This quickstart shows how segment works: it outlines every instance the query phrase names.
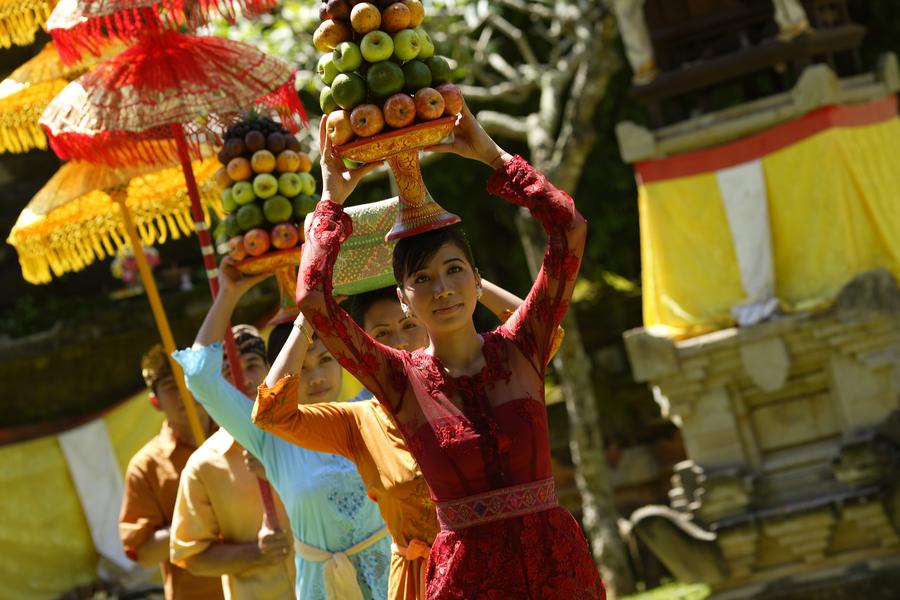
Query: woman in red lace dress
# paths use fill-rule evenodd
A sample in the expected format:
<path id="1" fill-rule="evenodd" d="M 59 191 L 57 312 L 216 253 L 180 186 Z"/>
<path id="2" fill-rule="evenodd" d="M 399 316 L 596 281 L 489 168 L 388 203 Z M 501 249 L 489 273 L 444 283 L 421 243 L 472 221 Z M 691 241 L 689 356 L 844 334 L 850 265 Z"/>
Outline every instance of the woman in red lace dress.
<path id="1" fill-rule="evenodd" d="M 381 401 L 395 418 L 432 492 L 441 529 L 433 545 L 427 575 L 427 596 L 430 600 L 515 599 L 603 599 L 604 589 L 583 534 L 572 516 L 558 505 L 552 476 L 544 392 L 544 372 L 554 334 L 567 308 L 583 251 L 586 223 L 569 196 L 556 188 L 523 159 L 502 151 L 466 108 L 455 130 L 454 141 L 432 149 L 475 159 L 496 169 L 488 184 L 488 191 L 529 210 L 550 236 L 542 268 L 524 304 L 502 325 L 492 332 L 477 333 L 472 320 L 481 282 L 464 237 L 450 227 L 400 240 L 394 254 L 394 269 L 403 306 L 423 322 L 431 340 L 429 347 L 410 353 L 389 348 L 370 338 L 336 303 L 331 293 L 332 270 L 341 244 L 351 233 L 353 224 L 341 207 L 359 179 L 359 172 L 346 171 L 327 139 L 323 139 L 323 192 L 304 244 L 297 290 L 298 304 L 332 354 Z"/>

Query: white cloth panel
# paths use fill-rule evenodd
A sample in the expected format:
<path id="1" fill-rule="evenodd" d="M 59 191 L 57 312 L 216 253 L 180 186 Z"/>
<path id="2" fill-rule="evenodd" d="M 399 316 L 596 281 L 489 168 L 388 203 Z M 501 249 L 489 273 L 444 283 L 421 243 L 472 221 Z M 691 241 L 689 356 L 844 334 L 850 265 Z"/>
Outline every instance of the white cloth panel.
<path id="1" fill-rule="evenodd" d="M 747 296 L 746 301 L 731 310 L 739 325 L 752 325 L 768 317 L 778 307 L 774 295 L 774 270 L 770 226 L 767 205 L 767 195 L 762 165 L 758 159 L 746 163 L 718 171 L 716 175 L 731 233 L 735 252 L 739 265 L 742 283 Z"/>
<path id="2" fill-rule="evenodd" d="M 118 518 L 124 492 L 123 480 L 104 420 L 99 418 L 74 429 L 61 433 L 57 437 L 64 455 L 90 529 L 95 548 L 99 554 L 127 571 L 134 568 L 135 564 L 123 552 L 118 531 Z"/>

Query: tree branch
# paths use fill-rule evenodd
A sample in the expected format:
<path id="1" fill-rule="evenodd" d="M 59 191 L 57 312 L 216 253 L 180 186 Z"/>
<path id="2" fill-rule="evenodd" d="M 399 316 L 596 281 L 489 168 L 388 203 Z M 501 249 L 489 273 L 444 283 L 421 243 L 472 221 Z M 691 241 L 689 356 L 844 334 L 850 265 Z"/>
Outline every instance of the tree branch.
<path id="1" fill-rule="evenodd" d="M 526 119 L 519 117 L 515 117 L 504 113 L 487 110 L 481 110 L 477 115 L 478 120 L 489 134 L 517 141 L 526 141 L 528 137 L 529 127 Z"/>

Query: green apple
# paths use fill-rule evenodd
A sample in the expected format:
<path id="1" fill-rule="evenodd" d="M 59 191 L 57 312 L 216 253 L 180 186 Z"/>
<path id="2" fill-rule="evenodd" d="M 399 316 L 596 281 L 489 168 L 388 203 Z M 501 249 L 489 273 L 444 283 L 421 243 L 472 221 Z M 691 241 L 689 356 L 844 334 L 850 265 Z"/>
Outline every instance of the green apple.
<path id="1" fill-rule="evenodd" d="M 428 66 L 432 73 L 432 85 L 435 86 L 449 82 L 451 78 L 451 73 L 449 65 L 445 58 L 438 56 L 434 56 L 425 60 L 425 64 Z"/>
<path id="2" fill-rule="evenodd" d="M 331 87 L 324 87 L 320 93 L 320 107 L 324 114 L 328 114 L 340 108 L 334 99 L 333 92 Z"/>
<path id="3" fill-rule="evenodd" d="M 412 60 L 403 65 L 403 71 L 405 79 L 405 85 L 404 89 L 411 94 L 425 87 L 430 87 L 432 82 L 432 75 L 431 71 L 425 63 L 419 60 Z"/>
<path id="4" fill-rule="evenodd" d="M 261 173 L 256 175 L 253 181 L 253 190 L 258 198 L 264 199 L 272 197 L 278 193 L 278 181 L 274 176 L 269 173 Z"/>
<path id="5" fill-rule="evenodd" d="M 317 71 L 321 79 L 326 86 L 330 86 L 335 77 L 338 75 L 339 71 L 335 64 L 333 54 L 330 52 L 321 56 L 317 65 Z"/>
<path id="6" fill-rule="evenodd" d="M 307 195 L 300 195 L 293 200 L 293 214 L 295 219 L 301 220 L 309 213 L 315 210 L 317 200 L 315 197 Z"/>
<path id="7" fill-rule="evenodd" d="M 235 236 L 240 235 L 242 232 L 241 228 L 238 223 L 237 218 L 237 213 L 228 215 L 224 222 L 224 232 L 226 237 L 231 238 Z"/>
<path id="8" fill-rule="evenodd" d="M 361 167 L 364 163 L 356 161 L 346 158 L 342 158 L 343 163 L 346 168 L 352 170 Z"/>
<path id="9" fill-rule="evenodd" d="M 279 193 L 289 198 L 296 196 L 302 193 L 303 189 L 303 179 L 295 172 L 287 172 L 281 174 L 278 179 L 278 185 Z"/>
<path id="10" fill-rule="evenodd" d="M 352 42 L 347 41 L 340 44 L 336 47 L 332 53 L 334 64 L 341 73 L 349 73 L 354 71 L 360 67 L 362 63 L 362 55 L 359 46 Z"/>
<path id="11" fill-rule="evenodd" d="M 368 69 L 367 76 L 368 89 L 376 96 L 383 98 L 394 94 L 402 90 L 405 83 L 405 79 L 403 71 L 400 66 L 392 62 L 381 62 L 373 65 Z"/>
<path id="12" fill-rule="evenodd" d="M 428 58 L 434 55 L 435 47 L 433 41 L 427 31 L 422 27 L 415 28 L 415 30 L 419 38 L 419 43 L 420 49 L 418 57 L 420 59 Z"/>
<path id="13" fill-rule="evenodd" d="M 224 211 L 229 214 L 233 212 L 237 209 L 238 205 L 234 198 L 232 189 L 230 187 L 225 189 L 221 193 L 220 198 Z"/>
<path id="14" fill-rule="evenodd" d="M 246 232 L 251 229 L 261 226 L 264 221 L 264 217 L 262 209 L 257 204 L 248 204 L 243 206 L 235 213 L 236 217 L 236 221 L 241 230 Z"/>
<path id="15" fill-rule="evenodd" d="M 418 34 L 412 29 L 403 29 L 395 34 L 393 38 L 394 49 L 393 56 L 402 61 L 412 60 L 418 56 L 421 48 Z"/>
<path id="16" fill-rule="evenodd" d="M 266 220 L 273 224 L 283 223 L 289 220 L 293 213 L 293 207 L 290 201 L 282 195 L 276 195 L 267 199 L 263 206 L 263 212 Z"/>
<path id="17" fill-rule="evenodd" d="M 372 64 L 387 60 L 394 54 L 394 45 L 393 40 L 389 34 L 383 31 L 371 31 L 364 36 L 360 44 L 361 52 L 366 61 Z"/>
<path id="18" fill-rule="evenodd" d="M 361 76 L 355 73 L 349 74 L 341 73 L 335 79 L 331 87 L 333 98 L 340 108 L 347 110 L 351 110 L 364 101 L 366 96 L 366 83 Z"/>
<path id="19" fill-rule="evenodd" d="M 296 174 L 301 181 L 302 187 L 301 194 L 310 196 L 314 194 L 316 189 L 316 180 L 310 173 L 306 172 Z"/>
<path id="20" fill-rule="evenodd" d="M 256 195 L 254 191 L 253 186 L 250 181 L 238 181 L 232 188 L 232 195 L 235 202 L 241 206 L 250 204 L 256 199 Z"/>

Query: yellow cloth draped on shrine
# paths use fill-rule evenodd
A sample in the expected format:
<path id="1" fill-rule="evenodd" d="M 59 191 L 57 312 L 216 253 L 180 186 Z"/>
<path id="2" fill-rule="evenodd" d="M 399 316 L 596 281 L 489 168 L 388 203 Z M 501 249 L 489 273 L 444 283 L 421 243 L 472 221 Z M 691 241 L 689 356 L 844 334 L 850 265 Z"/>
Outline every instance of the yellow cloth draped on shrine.
<path id="1" fill-rule="evenodd" d="M 42 600 L 56 598 L 74 587 L 96 580 L 99 557 L 92 541 L 90 527 L 83 510 L 57 436 L 52 435 L 0 447 L 0 494 L 0 553 L 0 597 L 21 600 Z M 159 432 L 163 414 L 152 409 L 143 392 L 103 416 L 116 461 L 122 475 L 132 455 Z"/>
<path id="2" fill-rule="evenodd" d="M 774 294 L 784 311 L 802 311 L 826 306 L 856 274 L 883 267 L 900 281 L 900 171 L 895 164 L 900 153 L 900 119 L 893 117 L 866 125 L 830 127 L 755 158 L 762 163 L 774 272 Z M 734 324 L 729 310 L 746 298 L 733 237 L 734 223 L 729 224 L 716 169 L 699 173 L 679 177 L 651 176 L 651 181 L 639 184 L 639 195 L 643 272 L 644 326 L 664 335 L 688 336 Z"/>

